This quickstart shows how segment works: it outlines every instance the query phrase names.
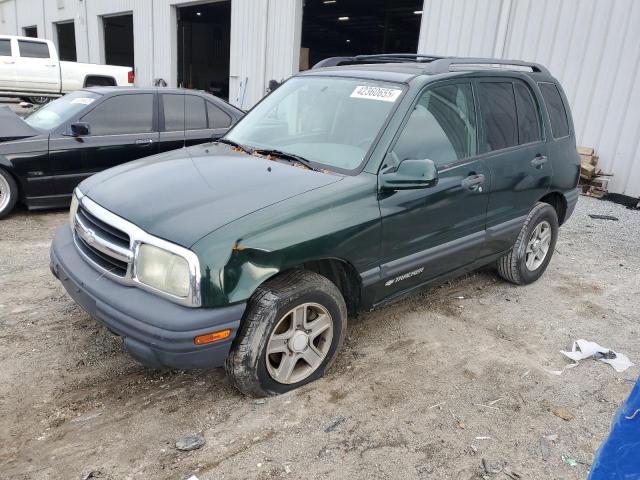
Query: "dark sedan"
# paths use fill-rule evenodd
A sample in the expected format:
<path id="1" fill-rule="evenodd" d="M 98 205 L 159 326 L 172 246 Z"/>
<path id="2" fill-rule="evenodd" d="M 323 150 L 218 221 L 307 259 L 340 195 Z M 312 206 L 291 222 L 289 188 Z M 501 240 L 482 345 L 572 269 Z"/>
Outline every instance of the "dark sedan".
<path id="1" fill-rule="evenodd" d="M 180 89 L 158 88 L 148 89 L 113 87 L 96 87 L 76 91 L 44 106 L 23 119 L 5 109 L 0 114 L 0 218 L 8 214 L 19 200 L 31 209 L 64 207 L 69 204 L 73 190 L 82 180 L 95 173 L 120 164 L 161 152 L 210 141 L 221 136 L 244 115 L 242 111 L 219 99 L 204 92 Z"/>

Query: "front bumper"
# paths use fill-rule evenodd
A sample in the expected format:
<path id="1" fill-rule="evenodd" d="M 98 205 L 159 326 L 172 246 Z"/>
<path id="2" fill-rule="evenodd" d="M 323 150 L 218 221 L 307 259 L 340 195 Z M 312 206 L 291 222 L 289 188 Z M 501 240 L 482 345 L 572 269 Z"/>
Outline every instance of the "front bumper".
<path id="1" fill-rule="evenodd" d="M 71 297 L 93 318 L 123 339 L 125 347 L 135 359 L 147 366 L 155 368 L 167 367 L 184 369 L 221 367 L 227 357 L 246 307 L 245 303 L 218 308 L 190 308 L 181 306 L 135 287 L 124 286 L 108 278 L 90 266 L 80 255 L 75 246 L 70 228 L 65 225 L 57 231 L 51 246 L 50 259 L 50 270 L 61 282 Z M 208 345 L 196 346 L 193 341 L 196 336 L 230 328 L 232 333 L 228 339 Z"/>

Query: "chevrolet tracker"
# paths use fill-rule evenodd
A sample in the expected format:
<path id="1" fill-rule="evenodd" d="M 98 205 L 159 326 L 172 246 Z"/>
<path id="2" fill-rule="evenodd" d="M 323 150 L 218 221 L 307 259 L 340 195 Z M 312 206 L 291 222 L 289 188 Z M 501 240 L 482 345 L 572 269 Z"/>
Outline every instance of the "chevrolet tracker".
<path id="1" fill-rule="evenodd" d="M 327 59 L 321 67 L 296 75 L 260 102 L 219 141 L 156 155 L 106 170 L 83 181 L 75 191 L 68 224 L 59 229 L 51 246 L 51 268 L 68 292 L 91 316 L 121 337 L 132 356 L 150 367 L 205 368 L 225 366 L 232 383 L 248 396 L 280 394 L 320 378 L 330 366 L 345 336 L 348 316 L 368 310 L 415 290 L 493 263 L 503 278 L 521 286 L 539 279 L 551 260 L 560 225 L 571 216 L 578 197 L 579 160 L 568 102 L 558 82 L 540 65 L 507 60 L 450 58 L 414 55 L 387 55 Z"/>

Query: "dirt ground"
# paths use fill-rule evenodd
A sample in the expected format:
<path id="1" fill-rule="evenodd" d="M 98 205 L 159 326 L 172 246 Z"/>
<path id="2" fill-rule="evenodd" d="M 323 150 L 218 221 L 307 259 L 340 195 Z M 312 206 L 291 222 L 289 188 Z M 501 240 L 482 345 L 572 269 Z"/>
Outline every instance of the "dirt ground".
<path id="1" fill-rule="evenodd" d="M 556 252 L 545 276 L 533 286 L 516 287 L 499 280 L 492 270 L 476 273 L 350 321 L 347 341 L 333 368 L 324 379 L 287 395 L 256 401 L 243 397 L 230 386 L 222 371 L 151 371 L 136 364 L 124 351 L 119 340 L 88 317 L 67 295 L 48 270 L 48 250 L 54 230 L 67 220 L 67 212 L 32 213 L 18 211 L 0 224 L 0 479 L 188 479 L 300 478 L 323 479 L 468 479 L 497 478 L 548 479 L 583 479 L 619 405 L 629 393 L 638 374 L 637 365 L 620 374 L 605 364 L 589 360 L 559 376 L 548 373 L 569 363 L 558 353 L 580 337 L 627 354 L 633 362 L 640 363 L 638 312 L 640 308 L 640 213 L 611 203 L 581 197 L 576 214 L 562 229 Z M 174 448 L 176 438 L 200 432 L 207 442 L 200 450 L 183 453 Z M 590 219 L 588 212 L 615 215 L 620 222 Z"/>

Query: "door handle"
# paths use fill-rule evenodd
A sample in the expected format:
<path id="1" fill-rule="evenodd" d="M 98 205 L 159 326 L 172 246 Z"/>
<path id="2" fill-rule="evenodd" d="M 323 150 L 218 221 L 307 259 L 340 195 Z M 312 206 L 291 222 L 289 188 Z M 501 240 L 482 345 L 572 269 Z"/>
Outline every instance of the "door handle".
<path id="1" fill-rule="evenodd" d="M 57 66 L 54 64 L 47 64 L 44 66 L 52 68 Z"/>
<path id="2" fill-rule="evenodd" d="M 9 64 L 15 64 L 15 61 L 5 61 L 2 63 L 7 64 L 11 65 Z"/>
<path id="3" fill-rule="evenodd" d="M 540 155 L 536 155 L 531 161 L 531 165 L 535 168 L 537 169 L 541 169 L 548 160 L 547 156 Z"/>
<path id="4" fill-rule="evenodd" d="M 136 145 L 145 146 L 150 146 L 153 142 L 153 140 L 151 139 L 137 139 L 135 142 Z"/>
<path id="5" fill-rule="evenodd" d="M 482 174 L 471 174 L 464 179 L 463 179 L 461 183 L 462 187 L 470 191 L 482 192 L 485 181 L 485 176 Z"/>

